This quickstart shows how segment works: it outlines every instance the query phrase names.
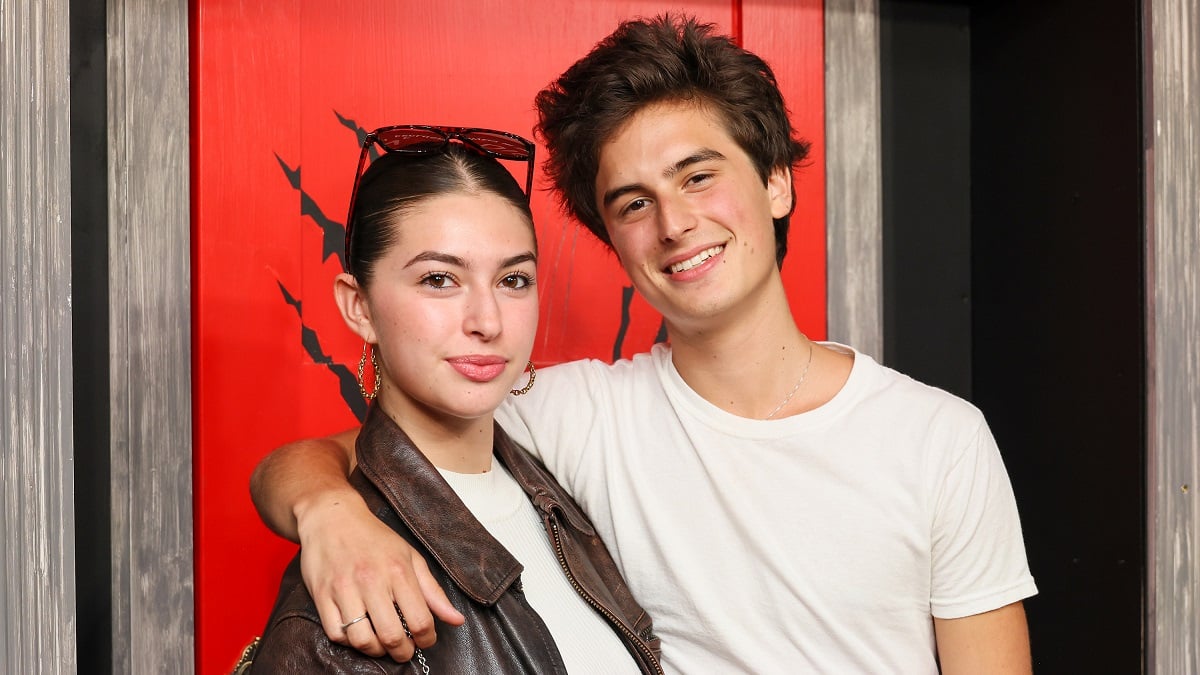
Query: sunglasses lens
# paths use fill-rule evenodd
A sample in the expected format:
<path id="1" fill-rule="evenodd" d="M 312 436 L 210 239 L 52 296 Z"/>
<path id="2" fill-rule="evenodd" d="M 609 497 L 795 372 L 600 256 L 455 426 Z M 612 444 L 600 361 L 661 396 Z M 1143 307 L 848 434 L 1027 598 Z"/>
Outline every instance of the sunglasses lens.
<path id="1" fill-rule="evenodd" d="M 503 133 L 477 129 L 466 132 L 461 135 L 463 139 L 501 159 L 525 161 L 529 157 L 529 150 L 524 143 Z"/>
<path id="2" fill-rule="evenodd" d="M 378 142 L 389 151 L 403 153 L 407 152 L 420 154 L 438 150 L 446 143 L 446 136 L 437 130 L 429 129 L 404 127 L 376 131 Z"/>

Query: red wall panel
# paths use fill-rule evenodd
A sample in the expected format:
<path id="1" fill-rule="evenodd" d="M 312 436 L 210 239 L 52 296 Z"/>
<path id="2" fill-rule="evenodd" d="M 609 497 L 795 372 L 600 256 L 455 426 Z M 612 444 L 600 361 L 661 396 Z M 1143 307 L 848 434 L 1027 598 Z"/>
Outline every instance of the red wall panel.
<path id="1" fill-rule="evenodd" d="M 815 339 L 825 335 L 822 9 L 819 0 L 796 3 L 742 2 L 576 2 L 569 5 L 516 1 L 412 3 L 369 0 L 349 5 L 328 0 L 282 0 L 271 3 L 194 0 L 193 45 L 194 332 L 197 667 L 200 673 L 228 672 L 243 645 L 262 630 L 282 571 L 296 547 L 273 536 L 259 521 L 248 498 L 248 477 L 260 457 L 287 440 L 337 431 L 357 423 L 352 395 L 344 395 L 362 346 L 343 325 L 332 302 L 332 277 L 339 271 L 342 229 L 358 148 L 354 127 L 369 129 L 392 123 L 475 125 L 510 130 L 532 138 L 532 96 L 626 17 L 683 9 L 742 35 L 743 42 L 775 66 L 798 129 L 815 144 L 812 162 L 796 176 L 798 204 L 784 276 L 799 324 Z M 637 295 L 623 308 L 627 280 L 613 257 L 586 232 L 560 214 L 539 171 L 533 203 L 541 250 L 539 281 L 543 317 L 533 358 L 541 364 L 591 356 L 610 360 L 648 349 L 659 330 L 660 317 Z"/>
<path id="2" fill-rule="evenodd" d="M 824 88 L 824 24 L 823 3 L 818 0 L 807 0 L 791 3 L 748 0 L 741 5 L 742 45 L 766 59 L 774 72 L 785 98 L 794 128 L 812 143 L 808 161 L 794 175 L 796 206 L 789 235 L 789 252 L 781 272 L 793 313 L 801 329 L 814 339 L 824 339 L 826 335 L 825 197 Z"/>

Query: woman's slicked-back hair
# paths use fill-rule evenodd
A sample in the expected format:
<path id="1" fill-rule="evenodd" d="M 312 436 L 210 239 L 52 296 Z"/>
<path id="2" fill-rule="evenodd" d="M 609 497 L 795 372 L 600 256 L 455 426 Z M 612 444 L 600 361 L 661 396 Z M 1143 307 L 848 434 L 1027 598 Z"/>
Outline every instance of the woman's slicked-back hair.
<path id="1" fill-rule="evenodd" d="M 361 178 L 352 218 L 353 223 L 349 266 L 358 282 L 365 287 L 370 283 L 376 263 L 396 241 L 397 225 L 406 213 L 427 199 L 454 193 L 478 194 L 492 193 L 506 200 L 519 210 L 533 228 L 528 198 L 508 170 L 496 160 L 482 155 L 455 143 L 449 143 L 443 152 L 416 156 L 397 153 L 385 153 L 371 164 Z"/>
<path id="2" fill-rule="evenodd" d="M 543 167 L 559 192 L 560 205 L 607 245 L 612 246 L 594 195 L 601 147 L 634 115 L 652 103 L 693 102 L 718 117 L 729 135 L 750 157 L 765 184 L 774 168 L 794 168 L 807 157 L 809 143 L 795 137 L 772 70 L 760 57 L 737 46 L 730 37 L 717 34 L 713 25 L 700 23 L 694 18 L 668 15 L 624 22 L 535 98 L 539 121 L 536 130 L 549 152 Z M 775 220 L 776 258 L 780 265 L 786 252 L 790 215 Z"/>

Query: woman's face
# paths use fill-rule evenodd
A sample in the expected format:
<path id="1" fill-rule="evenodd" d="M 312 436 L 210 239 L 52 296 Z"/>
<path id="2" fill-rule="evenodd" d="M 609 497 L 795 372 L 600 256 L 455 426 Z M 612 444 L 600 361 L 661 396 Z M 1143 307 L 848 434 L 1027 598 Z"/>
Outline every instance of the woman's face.
<path id="1" fill-rule="evenodd" d="M 396 242 L 377 262 L 365 298 L 369 322 L 383 375 L 381 397 L 387 410 L 396 416 L 422 415 L 437 419 L 472 419 L 493 413 L 525 369 L 531 353 L 538 316 L 538 299 L 534 285 L 536 261 L 534 232 L 524 215 L 505 199 L 487 192 L 480 194 L 453 193 L 426 199 L 398 218 Z"/>

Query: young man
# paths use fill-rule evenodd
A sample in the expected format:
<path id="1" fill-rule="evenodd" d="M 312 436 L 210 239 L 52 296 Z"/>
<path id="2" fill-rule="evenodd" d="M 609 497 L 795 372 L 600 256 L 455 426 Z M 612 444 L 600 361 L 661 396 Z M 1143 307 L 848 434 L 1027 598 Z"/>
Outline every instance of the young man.
<path id="1" fill-rule="evenodd" d="M 967 403 L 905 377 L 844 346 L 810 342 L 794 324 L 779 273 L 793 200 L 791 171 L 807 149 L 795 139 L 771 71 L 762 60 L 694 21 L 665 17 L 623 24 L 538 97 L 539 130 L 551 154 L 546 166 L 568 210 L 611 247 L 637 288 L 665 317 L 671 344 L 612 365 L 591 360 L 541 370 L 534 390 L 498 411 L 498 419 L 512 437 L 539 457 L 588 512 L 639 601 L 654 617 L 667 670 L 678 672 L 906 672 L 987 673 L 1031 670 L 1022 599 L 1037 592 L 1028 570 L 1013 496 L 1001 458 L 981 414 Z M 255 473 L 255 498 L 270 526 L 303 544 L 306 573 L 331 638 L 404 659 L 412 652 L 392 608 L 401 609 L 418 646 L 435 639 L 430 611 L 451 625 L 462 620 L 431 584 L 419 556 L 378 528 L 344 483 L 353 455 L 349 433 L 334 441 L 297 443 L 274 453 Z M 361 622 L 344 631 L 340 623 L 369 611 L 375 630 Z"/>

